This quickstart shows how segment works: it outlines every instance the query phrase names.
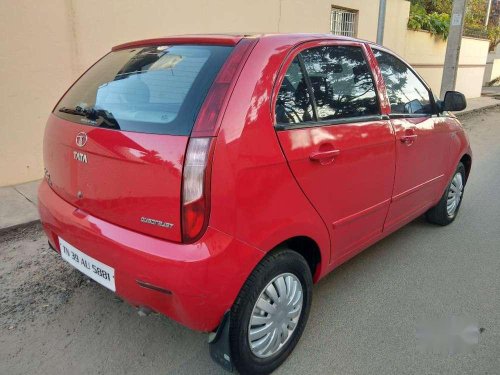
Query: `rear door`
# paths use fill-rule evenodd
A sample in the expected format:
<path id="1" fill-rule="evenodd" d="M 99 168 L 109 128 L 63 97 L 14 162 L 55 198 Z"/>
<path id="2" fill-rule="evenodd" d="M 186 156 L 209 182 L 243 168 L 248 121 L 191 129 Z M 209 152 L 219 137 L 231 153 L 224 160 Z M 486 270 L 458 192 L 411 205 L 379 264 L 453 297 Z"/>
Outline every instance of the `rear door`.
<path id="1" fill-rule="evenodd" d="M 275 107 L 278 137 L 291 169 L 300 186 L 329 228 L 332 248 L 331 260 L 336 264 L 348 257 L 371 241 L 381 233 L 389 205 L 393 186 L 395 163 L 394 134 L 389 120 L 382 115 L 371 69 L 367 61 L 367 51 L 362 43 L 327 42 L 308 43 L 286 61 L 287 71 L 281 82 Z"/>
<path id="2" fill-rule="evenodd" d="M 448 158 L 451 133 L 447 124 L 435 114 L 433 98 L 429 88 L 413 70 L 401 60 L 387 51 L 372 48 L 384 81 L 391 109 L 390 117 L 394 127 L 396 136 L 396 152 L 397 158 L 395 182 L 392 202 L 385 227 L 389 230 L 402 224 L 412 219 L 435 202 L 442 193 Z"/>
<path id="3" fill-rule="evenodd" d="M 199 109 L 215 77 L 233 48 L 228 46 L 194 45 L 157 45 L 124 49 L 112 52 L 99 61 L 74 84 L 57 105 L 47 124 L 44 145 L 44 160 L 51 187 L 59 196 L 84 212 L 114 224 L 151 235 L 175 241 L 181 241 L 181 185 L 184 156 L 189 136 Z"/>

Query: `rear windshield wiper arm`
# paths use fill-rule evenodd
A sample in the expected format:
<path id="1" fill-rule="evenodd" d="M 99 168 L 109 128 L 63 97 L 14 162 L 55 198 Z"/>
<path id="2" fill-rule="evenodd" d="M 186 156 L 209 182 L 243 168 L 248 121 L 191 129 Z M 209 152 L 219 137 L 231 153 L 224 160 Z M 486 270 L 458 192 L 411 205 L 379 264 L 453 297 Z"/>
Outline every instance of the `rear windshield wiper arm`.
<path id="1" fill-rule="evenodd" d="M 79 105 L 74 108 L 61 107 L 58 112 L 61 112 L 70 114 L 83 116 L 91 120 L 102 119 L 104 121 L 98 126 L 110 128 L 121 129 L 117 121 L 111 113 L 105 110 L 101 109 L 95 109 L 94 107 L 84 108 L 80 107 Z"/>
<path id="2" fill-rule="evenodd" d="M 70 114 L 79 115 L 87 117 L 88 112 L 89 111 L 79 106 L 73 108 L 62 107 L 57 111 Z"/>

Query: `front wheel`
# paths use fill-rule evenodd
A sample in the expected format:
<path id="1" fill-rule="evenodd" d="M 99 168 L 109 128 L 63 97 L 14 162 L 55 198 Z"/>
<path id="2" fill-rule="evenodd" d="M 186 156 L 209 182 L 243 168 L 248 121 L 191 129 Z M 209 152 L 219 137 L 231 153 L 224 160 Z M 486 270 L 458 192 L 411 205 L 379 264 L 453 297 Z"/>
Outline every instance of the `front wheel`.
<path id="1" fill-rule="evenodd" d="M 293 350 L 301 336 L 307 321 L 311 303 L 312 283 L 311 271 L 306 261 L 300 254 L 288 249 L 281 249 L 263 259 L 249 277 L 242 289 L 231 311 L 229 339 L 232 359 L 237 370 L 243 374 L 268 374 L 281 365 Z"/>
<path id="2" fill-rule="evenodd" d="M 427 211 L 426 217 L 429 222 L 440 225 L 447 225 L 454 221 L 458 213 L 462 200 L 465 184 L 465 166 L 460 162 L 449 184 L 442 197 L 436 206 Z"/>

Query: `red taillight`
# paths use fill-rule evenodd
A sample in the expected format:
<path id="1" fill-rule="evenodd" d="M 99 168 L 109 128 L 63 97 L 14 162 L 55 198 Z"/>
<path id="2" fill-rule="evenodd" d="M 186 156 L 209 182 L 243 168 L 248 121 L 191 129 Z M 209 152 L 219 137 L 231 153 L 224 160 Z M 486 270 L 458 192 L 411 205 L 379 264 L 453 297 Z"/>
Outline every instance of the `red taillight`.
<path id="1" fill-rule="evenodd" d="M 222 111 L 229 96 L 228 94 L 234 85 L 244 62 L 257 41 L 256 39 L 242 39 L 235 47 L 228 59 L 224 64 L 213 83 L 195 122 L 187 149 L 183 172 L 182 205 L 182 238 L 185 243 L 194 242 L 200 238 L 207 226 L 210 208 L 209 190 L 210 186 L 210 157 L 213 137 L 217 135 L 218 128 L 223 114 Z"/>
<path id="2" fill-rule="evenodd" d="M 182 234 L 183 242 L 187 243 L 196 241 L 203 233 L 208 223 L 209 210 L 210 166 L 209 162 L 211 151 L 212 138 L 204 137 L 206 138 L 190 138 L 186 154 L 183 171 L 182 192 Z"/>
<path id="3" fill-rule="evenodd" d="M 222 115 L 221 111 L 224 107 L 225 101 L 229 99 L 227 94 L 230 92 L 242 67 L 242 62 L 246 61 L 246 59 L 257 41 L 257 39 L 242 39 L 234 48 L 231 54 L 221 69 L 212 85 L 198 116 L 192 132 L 192 136 L 203 137 L 216 136 Z"/>

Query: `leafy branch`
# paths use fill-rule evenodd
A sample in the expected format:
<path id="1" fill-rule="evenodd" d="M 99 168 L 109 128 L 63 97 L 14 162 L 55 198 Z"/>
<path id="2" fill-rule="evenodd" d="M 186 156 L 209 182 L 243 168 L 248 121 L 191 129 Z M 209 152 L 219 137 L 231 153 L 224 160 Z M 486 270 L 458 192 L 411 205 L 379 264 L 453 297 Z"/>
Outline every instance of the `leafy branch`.
<path id="1" fill-rule="evenodd" d="M 447 39 L 449 33 L 450 19 L 450 15 L 446 13 L 440 13 L 436 12 L 428 13 L 424 7 L 419 4 L 412 4 L 411 6 L 410 15 L 408 23 L 408 28 L 412 30 L 423 30 L 428 31 L 432 34 L 442 38 L 443 40 Z"/>
<path id="2" fill-rule="evenodd" d="M 410 17 L 408 23 L 408 28 L 414 30 L 425 30 L 446 40 L 449 32 L 450 15 L 452 11 L 453 0 L 411 0 Z M 487 10 L 488 0 L 468 0 L 464 24 L 464 35 L 481 38 L 488 38 L 490 41 L 490 50 L 493 50 L 500 42 L 500 27 L 498 24 L 498 15 L 495 22 L 494 16 L 490 17 L 490 21 L 486 28 L 484 24 Z"/>

